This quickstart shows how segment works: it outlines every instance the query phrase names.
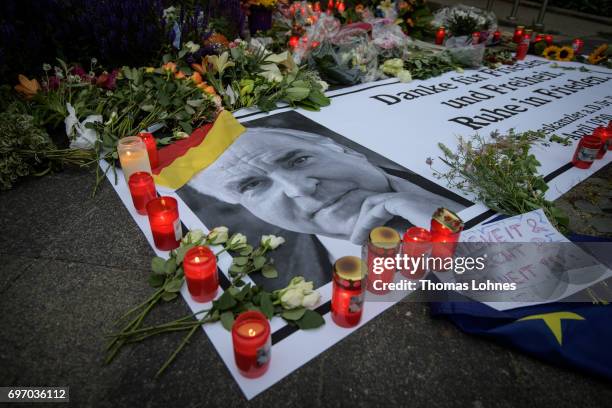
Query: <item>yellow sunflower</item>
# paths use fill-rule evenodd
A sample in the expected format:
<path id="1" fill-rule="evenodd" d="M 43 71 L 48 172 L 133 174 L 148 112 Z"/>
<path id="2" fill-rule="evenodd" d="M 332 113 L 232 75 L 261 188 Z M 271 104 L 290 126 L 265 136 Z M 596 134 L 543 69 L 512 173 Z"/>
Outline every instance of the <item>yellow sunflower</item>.
<path id="1" fill-rule="evenodd" d="M 560 49 L 558 54 L 557 56 L 557 60 L 562 61 L 572 61 L 574 58 L 574 51 L 572 47 L 568 46 L 565 46 Z"/>
<path id="2" fill-rule="evenodd" d="M 599 63 L 607 58 L 605 54 L 608 48 L 608 44 L 602 44 L 591 53 L 588 57 L 588 62 L 591 64 L 595 65 Z"/>
<path id="3" fill-rule="evenodd" d="M 559 54 L 560 48 L 556 46 L 548 46 L 543 50 L 542 55 L 545 58 L 549 60 L 557 60 Z"/>

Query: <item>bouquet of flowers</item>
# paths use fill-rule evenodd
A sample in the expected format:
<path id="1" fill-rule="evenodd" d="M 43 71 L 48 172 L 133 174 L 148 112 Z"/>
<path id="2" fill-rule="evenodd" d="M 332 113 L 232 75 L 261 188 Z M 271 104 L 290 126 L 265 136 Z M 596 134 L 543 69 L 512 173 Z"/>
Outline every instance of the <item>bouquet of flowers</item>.
<path id="1" fill-rule="evenodd" d="M 488 12 L 474 7 L 461 5 L 443 8 L 435 13 L 432 23 L 434 27 L 438 27 L 442 26 L 447 27 L 449 31 L 454 37 L 471 36 L 473 33 L 478 32 L 487 36 L 491 32 L 495 31 L 497 27 L 497 21 L 495 16 L 492 12 Z"/>

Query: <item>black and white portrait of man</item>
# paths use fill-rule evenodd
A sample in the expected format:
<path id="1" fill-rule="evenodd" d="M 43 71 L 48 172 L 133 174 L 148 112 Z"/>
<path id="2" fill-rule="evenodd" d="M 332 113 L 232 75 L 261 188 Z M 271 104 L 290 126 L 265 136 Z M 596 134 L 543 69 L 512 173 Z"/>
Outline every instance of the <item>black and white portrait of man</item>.
<path id="1" fill-rule="evenodd" d="M 403 230 L 408 225 L 428 226 L 434 209 L 442 206 L 458 212 L 470 202 L 428 181 L 297 113 L 291 111 L 244 123 L 247 129 L 215 162 L 192 178 L 184 192 L 178 192 L 206 225 L 230 225 L 232 220 L 237 224 L 233 231 L 245 231 L 250 240 L 258 240 L 257 234 L 277 233 L 288 239 L 284 249 L 292 248 L 292 256 L 298 256 L 305 263 L 314 263 L 311 267 L 298 267 L 318 275 L 311 270 L 322 261 L 327 267 L 329 261 L 318 244 L 311 248 L 320 256 L 315 256 L 302 240 L 312 241 L 317 235 L 347 240 L 359 245 L 363 243 L 372 227 L 389 224 Z M 322 273 L 323 283 L 329 281 L 330 268 Z M 273 231 L 260 230 L 262 226 L 272 227 Z M 257 230 L 256 234 L 248 234 L 253 229 Z"/>

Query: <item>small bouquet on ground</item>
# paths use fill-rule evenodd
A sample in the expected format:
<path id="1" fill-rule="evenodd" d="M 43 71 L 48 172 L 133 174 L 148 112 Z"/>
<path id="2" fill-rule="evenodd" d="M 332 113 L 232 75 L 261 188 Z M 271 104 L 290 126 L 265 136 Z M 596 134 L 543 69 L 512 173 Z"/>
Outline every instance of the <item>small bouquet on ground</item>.
<path id="1" fill-rule="evenodd" d="M 486 37 L 497 29 L 497 20 L 494 13 L 485 11 L 478 8 L 464 5 L 458 5 L 456 6 L 443 8 L 436 12 L 432 21 L 433 29 L 442 26 L 446 27 L 452 36 L 457 37 L 471 37 L 473 33 L 480 33 L 480 37 L 484 36 Z"/>

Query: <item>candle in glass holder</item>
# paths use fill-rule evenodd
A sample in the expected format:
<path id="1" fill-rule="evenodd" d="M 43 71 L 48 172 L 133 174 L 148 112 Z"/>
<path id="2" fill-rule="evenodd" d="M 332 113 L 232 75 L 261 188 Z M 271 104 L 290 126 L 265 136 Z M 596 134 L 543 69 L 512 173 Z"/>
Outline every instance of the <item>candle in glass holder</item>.
<path id="1" fill-rule="evenodd" d="M 337 8 L 338 12 L 343 13 L 345 10 L 345 5 L 343 1 L 340 1 L 336 8 Z"/>
<path id="2" fill-rule="evenodd" d="M 600 138 L 596 136 L 592 135 L 588 135 L 581 138 L 579 142 L 573 157 L 572 162 L 574 166 L 582 169 L 586 169 L 590 168 L 603 144 Z"/>
<path id="3" fill-rule="evenodd" d="M 383 284 L 393 282 L 396 270 L 394 261 L 391 267 L 386 267 L 383 260 L 381 264 L 382 272 L 378 273 L 374 273 L 374 263 L 376 258 L 394 258 L 399 252 L 401 239 L 399 233 L 392 228 L 383 226 L 372 229 L 370 233 L 368 243 L 366 247 L 368 264 L 367 283 L 367 288 L 371 293 L 380 294 L 386 293 L 390 290 L 382 287 Z"/>
<path id="4" fill-rule="evenodd" d="M 534 41 L 536 43 L 544 40 L 544 36 L 543 35 L 538 33 L 539 34 L 536 34 Z"/>
<path id="5" fill-rule="evenodd" d="M 553 43 L 553 36 L 549 34 L 548 34 L 546 35 L 545 35 L 544 39 L 547 45 L 547 46 L 551 46 Z"/>
<path id="6" fill-rule="evenodd" d="M 299 42 L 299 37 L 294 35 L 295 36 L 291 36 L 288 43 L 291 48 L 295 48 L 298 46 Z"/>
<path id="7" fill-rule="evenodd" d="M 258 311 L 247 311 L 240 314 L 236 319 L 232 327 L 232 337 L 235 361 L 240 374 L 248 378 L 256 378 L 262 376 L 268 370 L 271 357 L 271 331 L 269 322 L 263 314 Z"/>
<path id="8" fill-rule="evenodd" d="M 187 284 L 189 292 L 193 300 L 203 303 L 213 300 L 216 296 L 219 284 L 216 259 L 215 255 L 208 247 L 202 246 L 195 246 L 186 252 L 183 262 L 184 274 Z"/>
<path id="9" fill-rule="evenodd" d="M 170 250 L 175 249 L 179 246 L 182 235 L 181 224 L 178 211 L 178 205 L 176 199 L 166 196 L 153 199 L 147 203 L 146 208 L 154 240 L 155 246 L 161 250 Z"/>
<path id="10" fill-rule="evenodd" d="M 602 145 L 598 152 L 596 156 L 596 159 L 602 159 L 605 155 L 608 149 L 609 137 L 609 135 L 606 127 L 600 126 L 594 130 L 593 135 L 597 137 L 601 140 L 602 144 Z"/>
<path id="11" fill-rule="evenodd" d="M 364 266 L 360 258 L 353 256 L 345 256 L 337 260 L 334 265 L 332 274 L 333 282 L 331 309 L 332 320 L 339 326 L 344 327 L 354 327 L 360 322 L 363 310 L 364 294 L 363 286 L 365 274 Z"/>
<path id="12" fill-rule="evenodd" d="M 446 35 L 445 28 L 444 26 L 440 26 L 437 31 L 435 37 L 435 44 L 438 45 L 442 45 L 444 41 Z"/>
<path id="13" fill-rule="evenodd" d="M 524 34 L 523 39 L 517 46 L 516 52 L 515 56 L 516 60 L 524 60 L 526 56 L 529 49 L 531 35 L 529 34 Z"/>
<path id="14" fill-rule="evenodd" d="M 151 169 L 146 146 L 140 137 L 135 136 L 131 136 L 120 139 L 117 146 L 117 150 L 122 169 L 127 184 L 131 175 L 136 172 L 144 172 L 151 173 Z"/>
<path id="15" fill-rule="evenodd" d="M 316 1 L 314 4 L 314 9 L 313 7 L 314 12 L 319 13 L 321 12 L 321 8 L 320 1 Z"/>
<path id="16" fill-rule="evenodd" d="M 143 215 L 147 214 L 146 206 L 149 201 L 156 198 L 156 191 L 154 181 L 150 173 L 142 172 L 136 172 L 131 175 L 129 179 L 128 184 L 133 203 L 136 210 L 139 214 Z"/>
<path id="17" fill-rule="evenodd" d="M 402 241 L 402 254 L 412 258 L 418 258 L 422 257 L 430 252 L 432 244 L 431 241 L 431 234 L 427 229 L 419 227 L 410 227 L 404 234 Z M 425 273 L 425 269 L 423 263 L 420 263 L 416 269 L 412 270 L 407 268 L 403 268 L 400 270 L 403 276 L 410 279 L 420 279 Z M 414 265 L 414 263 L 410 263 L 409 265 Z"/>
<path id="18" fill-rule="evenodd" d="M 444 259 L 453 257 L 463 227 L 463 223 L 459 216 L 453 212 L 445 208 L 439 208 L 432 216 L 430 232 L 432 244 L 431 255 L 432 258 L 441 259 L 444 264 Z M 437 266 L 438 262 L 432 262 Z"/>
<path id="19" fill-rule="evenodd" d="M 472 45 L 476 45 L 480 43 L 480 39 L 481 35 L 480 32 L 474 32 L 472 35 Z"/>
<path id="20" fill-rule="evenodd" d="M 498 30 L 496 30 L 493 35 L 492 40 L 493 43 L 498 43 L 501 39 L 501 32 Z"/>
<path id="21" fill-rule="evenodd" d="M 523 39 L 524 30 L 524 26 L 517 26 L 515 29 L 513 37 L 513 42 L 517 43 L 517 44 L 521 42 Z"/>
<path id="22" fill-rule="evenodd" d="M 578 38 L 572 42 L 572 47 L 574 51 L 575 54 L 577 55 L 581 53 L 584 45 L 584 41 Z"/>
<path id="23" fill-rule="evenodd" d="M 158 153 L 156 140 L 154 136 L 150 133 L 143 132 L 138 135 L 143 141 L 145 143 L 148 155 L 151 168 L 154 169 L 158 166 Z"/>

